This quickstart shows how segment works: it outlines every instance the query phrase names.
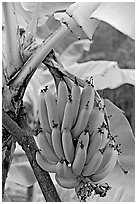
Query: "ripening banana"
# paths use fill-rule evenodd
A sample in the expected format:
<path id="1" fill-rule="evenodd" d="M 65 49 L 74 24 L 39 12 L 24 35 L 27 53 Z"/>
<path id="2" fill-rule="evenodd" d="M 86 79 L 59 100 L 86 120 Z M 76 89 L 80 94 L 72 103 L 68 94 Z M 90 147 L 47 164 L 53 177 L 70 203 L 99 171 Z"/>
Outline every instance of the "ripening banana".
<path id="1" fill-rule="evenodd" d="M 98 128 L 100 128 L 102 124 L 104 121 L 104 112 L 97 107 L 94 107 L 89 116 L 89 119 L 87 125 L 86 130 L 88 130 L 90 135 L 91 135 L 96 132 L 97 132 Z"/>
<path id="2" fill-rule="evenodd" d="M 44 131 L 44 133 L 48 141 L 48 142 L 53 149 L 52 140 L 51 134 L 48 133 Z"/>
<path id="3" fill-rule="evenodd" d="M 56 162 L 56 164 L 59 160 L 59 159 L 54 151 L 48 142 L 47 138 L 46 137 L 44 132 L 40 132 L 36 138 L 36 141 L 39 147 L 46 158 L 48 160 L 52 162 Z"/>
<path id="4" fill-rule="evenodd" d="M 113 156 L 114 153 L 115 155 L 114 151 L 115 151 L 113 147 L 111 145 L 115 144 L 114 143 L 114 142 L 110 140 L 106 145 L 104 148 L 103 154 L 103 158 L 101 163 L 96 172 L 104 171 L 102 170 L 105 169 L 109 163 L 111 159 Z"/>
<path id="5" fill-rule="evenodd" d="M 95 93 L 93 83 L 92 85 L 90 81 L 87 81 L 86 84 L 83 89 L 81 95 L 79 110 L 79 115 L 81 111 L 83 109 L 87 103 L 88 100 L 89 102 L 89 111 L 90 113 L 93 108 L 94 102 L 94 97 Z"/>
<path id="6" fill-rule="evenodd" d="M 115 166 L 118 159 L 118 153 L 116 149 L 115 151 L 114 149 L 113 154 L 107 166 L 101 170 L 99 172 L 98 170 L 91 176 L 91 180 L 94 182 L 97 182 L 103 179 L 107 176 L 108 176 L 108 174 L 112 171 Z"/>
<path id="7" fill-rule="evenodd" d="M 65 178 L 64 170 L 64 166 L 65 162 L 66 161 L 63 160 L 59 161 L 56 165 L 56 173 L 57 175 Z"/>
<path id="8" fill-rule="evenodd" d="M 45 156 L 38 152 L 36 152 L 36 160 L 39 166 L 46 171 L 52 173 L 56 173 L 56 163 L 52 163 L 47 160 Z"/>
<path id="9" fill-rule="evenodd" d="M 84 146 L 86 153 L 87 151 L 87 150 L 89 143 L 89 133 L 85 131 L 83 131 L 79 137 L 78 140 L 77 145 L 75 151 L 75 155 L 77 151 L 79 146 L 81 143 L 81 141 Z"/>
<path id="10" fill-rule="evenodd" d="M 65 107 L 63 119 L 62 124 L 61 131 L 63 132 L 64 129 L 69 129 L 70 130 L 72 126 L 73 118 L 73 108 L 72 97 L 70 94 L 69 97 Z"/>
<path id="11" fill-rule="evenodd" d="M 64 168 L 64 172 L 65 178 L 72 178 L 76 177 L 72 171 L 72 166 L 69 164 L 68 166 L 65 161 L 63 166 Z"/>
<path id="12" fill-rule="evenodd" d="M 98 168 L 102 161 L 103 157 L 102 153 L 98 150 L 92 157 L 89 162 L 84 168 L 82 172 L 82 175 L 85 176 L 89 176 L 93 174 L 94 172 L 95 174 L 95 172 Z"/>
<path id="13" fill-rule="evenodd" d="M 47 108 L 44 98 L 44 94 L 43 92 L 45 91 L 41 90 L 39 98 L 38 108 L 39 106 L 38 112 L 40 123 L 42 129 L 50 134 L 51 132 L 51 130 L 49 122 Z"/>
<path id="14" fill-rule="evenodd" d="M 89 143 L 89 133 L 85 131 L 83 131 L 79 137 L 78 141 L 82 141 L 82 142 L 84 145 L 85 150 L 87 151 L 87 150 Z"/>
<path id="15" fill-rule="evenodd" d="M 100 133 L 98 132 L 96 132 L 91 138 L 91 140 L 88 147 L 86 160 L 86 164 L 88 164 L 91 158 L 96 152 L 100 147 L 102 141 L 102 137 Z"/>
<path id="16" fill-rule="evenodd" d="M 57 109 L 56 100 L 54 96 L 52 94 L 50 90 L 46 87 L 44 90 L 44 96 L 45 102 L 47 106 L 47 111 L 48 113 L 49 123 L 52 130 L 53 124 L 54 126 L 53 121 L 55 124 L 59 124 L 58 112 Z"/>
<path id="17" fill-rule="evenodd" d="M 77 151 L 75 152 L 75 156 L 72 166 L 72 170 L 75 175 L 80 175 L 84 167 L 85 161 L 86 161 L 86 157 L 87 153 L 83 143 L 81 142 L 83 141 L 78 141 L 77 146 L 79 147 L 76 147 Z"/>
<path id="18" fill-rule="evenodd" d="M 62 135 L 62 144 L 65 157 L 68 162 L 72 163 L 74 158 L 74 151 L 75 151 L 73 142 L 72 137 L 72 135 L 69 129 L 64 129 Z"/>
<path id="19" fill-rule="evenodd" d="M 72 130 L 72 135 L 74 139 L 77 139 L 79 136 L 85 129 L 87 125 L 89 118 L 89 100 L 87 103 L 80 113 L 77 120 L 75 125 L 73 129 Z"/>
<path id="20" fill-rule="evenodd" d="M 71 95 L 72 93 L 73 108 L 73 127 L 75 125 L 77 118 L 79 109 L 80 101 L 80 97 L 81 93 L 80 88 L 77 81 L 76 77 L 75 76 L 75 81 L 72 88 L 72 92 Z"/>
<path id="21" fill-rule="evenodd" d="M 103 134 L 101 134 L 102 138 L 101 145 L 100 144 L 100 149 L 103 149 L 106 145 L 109 140 L 108 135 L 108 130 L 105 128 L 103 128 Z"/>
<path id="22" fill-rule="evenodd" d="M 67 178 L 69 179 L 57 176 L 57 174 L 55 174 L 55 178 L 57 182 L 60 186 L 64 188 L 71 189 L 77 187 L 80 181 L 78 178 Z"/>
<path id="23" fill-rule="evenodd" d="M 55 152 L 59 159 L 65 159 L 65 158 L 62 145 L 62 138 L 61 131 L 58 125 L 59 124 L 54 124 L 51 135 L 53 148 Z"/>
<path id="24" fill-rule="evenodd" d="M 63 117 L 64 113 L 65 106 L 67 102 L 68 94 L 68 90 L 66 85 L 64 81 L 62 80 L 60 80 L 58 87 L 57 103 L 57 106 L 58 116 L 60 124 L 62 124 Z"/>

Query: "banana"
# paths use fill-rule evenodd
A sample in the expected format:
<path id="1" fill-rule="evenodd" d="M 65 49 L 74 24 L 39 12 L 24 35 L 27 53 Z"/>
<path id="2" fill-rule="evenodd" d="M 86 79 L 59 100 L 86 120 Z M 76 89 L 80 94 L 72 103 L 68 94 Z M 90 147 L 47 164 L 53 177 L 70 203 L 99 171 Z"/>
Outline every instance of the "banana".
<path id="1" fill-rule="evenodd" d="M 108 174 L 112 171 L 115 166 L 118 159 L 118 153 L 116 149 L 115 151 L 114 149 L 113 154 L 107 166 L 101 170 L 99 172 L 98 170 L 91 176 L 91 180 L 94 182 L 97 182 L 103 179 L 107 176 L 108 176 Z"/>
<path id="2" fill-rule="evenodd" d="M 58 112 L 57 109 L 56 100 L 55 98 L 47 87 L 44 89 L 44 96 L 45 102 L 47 106 L 48 117 L 49 119 L 50 128 L 52 129 L 53 125 L 53 120 L 55 124 L 59 124 Z"/>
<path id="3" fill-rule="evenodd" d="M 65 162 L 66 161 L 63 160 L 59 161 L 56 165 L 56 173 L 57 175 L 62 177 L 65 178 L 64 167 Z"/>
<path id="4" fill-rule="evenodd" d="M 87 125 L 89 118 L 89 100 L 87 103 L 80 113 L 76 122 L 76 124 L 74 128 L 72 130 L 72 135 L 74 139 L 77 139 L 79 136 L 85 129 Z"/>
<path id="5" fill-rule="evenodd" d="M 66 129 L 64 129 L 62 135 L 62 144 L 65 157 L 68 162 L 72 163 L 74 158 L 74 149 L 75 151 L 74 147 L 72 137 L 70 130 Z"/>
<path id="6" fill-rule="evenodd" d="M 55 178 L 57 182 L 60 186 L 64 188 L 71 189 L 77 187 L 80 181 L 78 178 L 71 178 L 67 179 L 67 178 L 60 177 L 56 174 L 55 173 Z"/>
<path id="7" fill-rule="evenodd" d="M 75 149 L 75 156 L 76 154 L 78 149 L 82 142 L 83 146 L 84 144 L 85 151 L 87 154 L 87 150 L 89 143 L 89 136 L 88 132 L 84 131 L 83 131 L 79 137 L 77 143 L 77 145 Z"/>
<path id="8" fill-rule="evenodd" d="M 74 160 L 72 166 L 72 170 L 75 175 L 80 175 L 84 167 L 84 166 L 86 159 L 86 155 L 87 155 L 85 147 L 83 143 L 81 142 L 83 141 L 78 141 L 77 147 L 78 146 L 77 148 L 76 146 L 77 151 L 76 151 Z"/>
<path id="9" fill-rule="evenodd" d="M 103 157 L 102 161 L 96 172 L 99 173 L 97 172 L 103 171 L 103 168 L 104 170 L 107 166 L 107 164 L 108 166 L 110 161 L 113 157 L 113 154 L 115 154 L 114 149 L 111 145 L 115 144 L 114 143 L 113 141 L 109 141 L 104 148 Z"/>
<path id="10" fill-rule="evenodd" d="M 80 88 L 78 84 L 77 78 L 75 76 L 75 81 L 72 88 L 72 94 L 73 108 L 73 127 L 75 125 L 77 118 L 79 109 L 80 101 L 80 95 L 81 93 Z"/>
<path id="11" fill-rule="evenodd" d="M 87 152 L 86 164 L 88 164 L 91 158 L 96 152 L 100 147 L 102 141 L 102 137 L 100 133 L 98 132 L 96 132 L 91 138 L 91 140 L 88 147 Z"/>
<path id="12" fill-rule="evenodd" d="M 47 160 L 45 156 L 38 152 L 36 152 L 36 160 L 39 166 L 46 171 L 52 173 L 56 173 L 56 163 L 52 163 Z"/>
<path id="13" fill-rule="evenodd" d="M 64 168 L 64 172 L 65 178 L 72 178 L 76 177 L 72 171 L 72 166 L 71 165 L 67 165 L 65 161 L 63 166 Z"/>
<path id="14" fill-rule="evenodd" d="M 87 151 L 87 150 L 89 143 L 89 133 L 85 131 L 83 131 L 79 137 L 78 141 L 82 141 L 82 142 L 84 145 L 85 150 Z"/>
<path id="15" fill-rule="evenodd" d="M 59 160 L 59 159 L 50 145 L 51 144 L 49 144 L 44 132 L 40 132 L 36 138 L 36 142 L 37 142 L 39 147 L 41 150 L 43 154 L 46 158 L 48 160 L 52 162 L 56 162 L 56 164 Z"/>
<path id="16" fill-rule="evenodd" d="M 97 107 L 93 108 L 93 109 L 90 114 L 88 123 L 87 124 L 86 130 L 88 130 L 90 135 L 91 135 L 96 132 L 97 132 L 98 128 L 100 128 L 102 124 L 104 121 L 104 112 Z"/>
<path id="17" fill-rule="evenodd" d="M 103 157 L 102 153 L 98 150 L 92 157 L 89 162 L 84 168 L 82 172 L 82 175 L 85 176 L 89 176 L 93 174 L 98 168 L 102 161 Z"/>
<path id="18" fill-rule="evenodd" d="M 52 140 L 51 134 L 48 133 L 44 131 L 44 133 L 48 141 L 48 142 L 53 149 Z"/>
<path id="19" fill-rule="evenodd" d="M 60 124 L 62 124 L 63 117 L 64 113 L 65 106 L 67 102 L 68 92 L 67 87 L 64 81 L 61 79 L 58 86 L 58 90 L 57 101 L 57 106 L 58 116 Z"/>
<path id="20" fill-rule="evenodd" d="M 80 100 L 79 113 L 80 113 L 83 108 L 84 108 L 87 103 L 87 101 L 91 101 L 89 103 L 89 108 L 90 106 L 89 111 L 90 113 L 93 108 L 94 102 L 94 97 L 95 93 L 93 83 L 92 85 L 90 81 L 87 81 L 85 86 L 84 87 L 82 91 Z"/>
<path id="21" fill-rule="evenodd" d="M 51 132 L 51 130 L 49 122 L 47 108 L 44 98 L 44 94 L 43 92 L 45 91 L 41 90 L 39 99 L 38 108 L 38 112 L 40 123 L 42 129 L 50 134 Z"/>
<path id="22" fill-rule="evenodd" d="M 72 97 L 70 94 L 69 97 L 65 107 L 63 119 L 62 124 L 61 131 L 63 132 L 64 129 L 69 129 L 70 130 L 72 126 L 73 118 L 73 108 Z"/>
<path id="23" fill-rule="evenodd" d="M 100 149 L 103 149 L 106 145 L 109 140 L 108 136 L 107 138 L 108 134 L 108 130 L 105 128 L 103 128 L 103 133 L 101 134 L 102 138 L 101 145 L 100 144 Z"/>
<path id="24" fill-rule="evenodd" d="M 54 124 L 51 135 L 53 148 L 58 158 L 62 159 L 66 159 L 65 158 L 62 145 L 62 138 L 61 131 L 58 125 L 59 124 Z"/>

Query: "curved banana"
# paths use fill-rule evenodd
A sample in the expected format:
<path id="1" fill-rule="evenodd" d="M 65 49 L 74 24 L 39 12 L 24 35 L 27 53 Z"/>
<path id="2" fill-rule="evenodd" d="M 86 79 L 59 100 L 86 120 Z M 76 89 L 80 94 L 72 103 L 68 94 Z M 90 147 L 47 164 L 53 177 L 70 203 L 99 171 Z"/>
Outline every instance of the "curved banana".
<path id="1" fill-rule="evenodd" d="M 69 97 L 65 107 L 63 119 L 62 124 L 61 131 L 63 132 L 64 129 L 69 129 L 70 130 L 72 126 L 73 118 L 73 108 L 72 97 L 70 94 Z"/>
<path id="2" fill-rule="evenodd" d="M 85 150 L 87 151 L 87 150 L 89 143 L 89 133 L 85 131 L 83 131 L 79 137 L 78 141 L 82 141 L 82 142 L 84 145 Z"/>
<path id="3" fill-rule="evenodd" d="M 104 121 L 104 112 L 97 107 L 94 107 L 89 116 L 89 120 L 87 124 L 86 130 L 88 130 L 90 135 L 91 135 L 99 130 L 97 129 L 100 128 L 102 125 Z"/>
<path id="4" fill-rule="evenodd" d="M 73 108 L 73 127 L 75 125 L 77 118 L 79 109 L 80 101 L 80 97 L 81 93 L 80 88 L 77 81 L 76 77 L 75 76 L 75 81 L 72 88 L 72 94 Z"/>
<path id="5" fill-rule="evenodd" d="M 84 131 L 83 131 L 79 137 L 77 143 L 77 145 L 75 149 L 75 156 L 76 154 L 78 149 L 81 144 L 83 145 L 86 153 L 87 153 L 87 149 L 89 144 L 89 136 L 88 132 Z"/>
<path id="6" fill-rule="evenodd" d="M 77 145 L 79 147 L 76 147 L 77 151 L 76 151 L 74 160 L 72 166 L 72 170 L 75 175 L 80 175 L 84 167 L 84 166 L 86 159 L 86 154 L 87 156 L 86 150 L 83 143 L 82 142 L 81 140 Z"/>
<path id="7" fill-rule="evenodd" d="M 90 81 L 87 81 L 86 84 L 83 89 L 81 95 L 79 110 L 79 115 L 81 111 L 83 109 L 87 103 L 88 100 L 90 105 L 88 106 L 90 107 L 89 111 L 90 113 L 93 108 L 94 102 L 94 97 L 95 93 L 93 83 L 92 85 Z"/>
<path id="8" fill-rule="evenodd" d="M 110 146 L 114 144 L 113 140 L 112 142 L 111 140 L 110 143 L 109 141 L 105 147 L 104 146 L 103 158 L 101 163 L 96 172 L 99 173 L 97 172 L 103 171 L 103 168 L 104 170 L 107 166 L 107 164 L 108 166 L 111 159 L 112 159 L 115 153 L 114 151 L 115 151 L 113 147 L 114 146 Z"/>
<path id="9" fill-rule="evenodd" d="M 54 124 L 51 135 L 53 148 L 55 152 L 58 157 L 58 158 L 62 159 L 66 159 L 65 158 L 62 145 L 62 138 L 61 131 L 58 125 L 59 124 Z"/>
<path id="10" fill-rule="evenodd" d="M 108 130 L 105 128 L 103 128 L 103 133 L 101 134 L 102 138 L 101 145 L 100 144 L 100 149 L 103 149 L 105 147 L 109 140 L 108 135 Z"/>
<path id="11" fill-rule="evenodd" d="M 57 101 L 57 106 L 58 116 L 60 124 L 62 124 L 63 117 L 64 113 L 65 106 L 67 102 L 68 94 L 68 90 L 66 85 L 64 81 L 61 79 L 58 86 L 58 90 Z"/>
<path id="12" fill-rule="evenodd" d="M 108 174 L 112 171 L 115 166 L 118 159 L 118 154 L 117 150 L 114 150 L 113 153 L 112 157 L 111 158 L 111 159 L 106 167 L 99 171 L 98 170 L 91 176 L 91 180 L 94 182 L 97 182 L 103 179 L 107 176 L 108 176 Z"/>
<path id="13" fill-rule="evenodd" d="M 91 138 L 91 140 L 88 147 L 87 152 L 86 164 L 88 164 L 92 156 L 97 152 L 100 147 L 102 141 L 102 137 L 100 133 L 98 132 L 96 132 Z"/>
<path id="14" fill-rule="evenodd" d="M 38 109 L 38 114 L 41 127 L 43 130 L 49 133 L 51 133 L 51 130 L 49 122 L 47 108 L 44 98 L 44 94 L 43 92 L 45 91 L 41 90 L 39 98 Z"/>
<path id="15" fill-rule="evenodd" d="M 49 134 L 49 133 L 44 131 L 44 133 L 48 141 L 48 142 L 53 149 L 52 140 L 51 134 Z"/>
<path id="16" fill-rule="evenodd" d="M 64 167 L 65 162 L 66 161 L 63 160 L 59 161 L 56 165 L 56 173 L 57 175 L 62 177 L 65 178 Z"/>
<path id="17" fill-rule="evenodd" d="M 50 128 L 52 129 L 53 125 L 54 125 L 53 122 L 53 120 L 55 124 L 59 124 L 58 112 L 57 109 L 56 100 L 54 96 L 52 94 L 50 90 L 46 87 L 44 90 L 44 96 L 45 102 L 47 106 L 48 117 L 49 119 Z"/>
<path id="18" fill-rule="evenodd" d="M 95 172 L 98 168 L 102 161 L 103 157 L 102 153 L 98 150 L 92 157 L 89 162 L 84 168 L 82 172 L 82 175 L 85 176 L 89 176 L 93 174 L 94 172 L 95 174 Z"/>
<path id="19" fill-rule="evenodd" d="M 56 163 L 52 163 L 48 161 L 45 157 L 45 156 L 38 152 L 36 152 L 36 160 L 39 166 L 46 171 L 52 173 L 56 173 Z"/>
<path id="20" fill-rule="evenodd" d="M 65 161 L 63 166 L 64 168 L 64 172 L 65 178 L 72 178 L 76 177 L 74 174 L 72 170 L 72 166 L 68 166 Z"/>
<path id="21" fill-rule="evenodd" d="M 62 144 L 65 157 L 68 162 L 72 163 L 74 159 L 74 151 L 75 151 L 73 143 L 72 136 L 70 130 L 66 129 L 64 129 L 62 135 Z"/>
<path id="22" fill-rule="evenodd" d="M 80 181 L 78 178 L 69 178 L 69 179 L 57 176 L 57 174 L 55 174 L 55 178 L 57 182 L 60 186 L 64 188 L 71 189 L 77 187 Z"/>
<path id="23" fill-rule="evenodd" d="M 88 102 L 82 110 L 79 115 L 75 125 L 73 129 L 72 130 L 72 135 L 74 139 L 77 139 L 79 136 L 85 129 L 87 125 L 89 118 L 89 100 Z"/>
<path id="24" fill-rule="evenodd" d="M 41 150 L 43 154 L 46 158 L 48 160 L 52 162 L 56 162 L 56 164 L 59 160 L 59 159 L 50 145 L 51 144 L 49 144 L 44 132 L 40 132 L 36 138 L 36 142 L 37 142 L 39 147 Z"/>

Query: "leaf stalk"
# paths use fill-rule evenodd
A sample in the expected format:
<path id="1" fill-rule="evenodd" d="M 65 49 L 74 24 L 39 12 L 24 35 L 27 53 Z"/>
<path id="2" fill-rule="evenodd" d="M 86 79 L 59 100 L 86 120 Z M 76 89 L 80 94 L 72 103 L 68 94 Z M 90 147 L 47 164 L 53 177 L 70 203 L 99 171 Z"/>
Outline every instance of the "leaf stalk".
<path id="1" fill-rule="evenodd" d="M 6 77 L 8 78 L 16 72 L 23 64 L 23 62 L 20 53 L 19 45 L 19 41 L 17 33 L 17 24 L 15 18 L 14 4 L 11 2 L 3 2 L 4 21 L 5 22 L 6 40 L 6 51 L 7 67 L 7 71 L 6 72 L 8 76 Z"/>

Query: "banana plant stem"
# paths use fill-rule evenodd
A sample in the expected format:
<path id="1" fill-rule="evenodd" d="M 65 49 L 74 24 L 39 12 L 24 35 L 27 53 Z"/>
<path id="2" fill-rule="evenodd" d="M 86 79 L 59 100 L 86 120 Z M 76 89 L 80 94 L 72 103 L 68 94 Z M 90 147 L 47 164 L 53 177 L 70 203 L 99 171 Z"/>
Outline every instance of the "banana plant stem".
<path id="1" fill-rule="evenodd" d="M 49 173 L 45 171 L 37 164 L 36 159 L 36 151 L 38 151 L 38 148 L 35 141 L 33 136 L 30 130 L 24 117 L 24 113 L 20 114 L 18 121 L 19 124 L 18 124 L 13 120 L 10 117 L 3 109 L 2 114 L 2 121 L 3 125 L 7 131 L 11 134 L 15 141 L 17 141 L 22 148 L 25 152 L 28 159 L 35 175 L 40 187 L 44 197 L 47 202 L 61 202 L 61 201 L 56 190 L 54 185 L 50 177 Z"/>
<path id="2" fill-rule="evenodd" d="M 17 32 L 17 24 L 15 19 L 14 10 L 14 3 L 12 2 L 3 2 L 3 6 L 4 20 L 5 24 L 6 40 L 6 50 L 7 68 L 6 72 L 8 76 L 6 77 L 9 78 L 23 65 L 23 62 L 20 54 L 19 45 L 18 37 Z"/>
<path id="3" fill-rule="evenodd" d="M 21 69 L 19 73 L 17 75 L 12 81 L 11 87 L 14 89 L 15 89 L 22 84 L 27 77 L 27 76 L 31 75 L 32 71 L 34 73 L 35 71 L 42 61 L 55 46 L 57 43 L 67 35 L 68 35 L 70 31 L 68 29 L 66 25 L 62 24 L 60 28 L 45 41 L 41 47 L 37 50 L 32 55 L 27 61 Z"/>

